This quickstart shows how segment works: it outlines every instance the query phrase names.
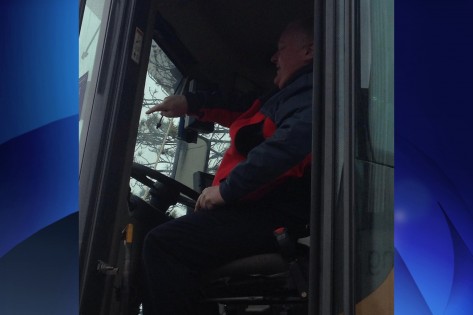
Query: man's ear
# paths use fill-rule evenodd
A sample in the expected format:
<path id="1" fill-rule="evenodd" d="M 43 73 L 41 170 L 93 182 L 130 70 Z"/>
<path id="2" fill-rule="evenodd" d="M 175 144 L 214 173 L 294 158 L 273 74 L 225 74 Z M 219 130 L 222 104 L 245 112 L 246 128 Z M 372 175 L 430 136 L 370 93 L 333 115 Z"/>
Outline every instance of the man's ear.
<path id="1" fill-rule="evenodd" d="M 308 60 L 313 59 L 314 53 L 314 44 L 313 42 L 311 43 L 306 45 L 305 50 L 305 56 L 306 60 Z"/>

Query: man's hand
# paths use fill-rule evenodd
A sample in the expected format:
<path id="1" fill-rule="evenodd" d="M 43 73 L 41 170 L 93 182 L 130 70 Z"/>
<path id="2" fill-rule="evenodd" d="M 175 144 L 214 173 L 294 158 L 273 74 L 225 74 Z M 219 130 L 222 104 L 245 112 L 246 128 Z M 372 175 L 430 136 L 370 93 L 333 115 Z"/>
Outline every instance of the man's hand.
<path id="1" fill-rule="evenodd" d="M 145 114 L 150 114 L 159 110 L 163 116 L 168 117 L 180 117 L 186 114 L 188 109 L 188 105 L 186 97 L 182 95 L 173 95 L 165 98 L 162 103 L 157 104 L 148 110 Z"/>
<path id="2" fill-rule="evenodd" d="M 194 211 L 198 211 L 202 209 L 206 209 L 209 210 L 221 205 L 225 203 L 221 195 L 219 190 L 219 186 L 213 186 L 204 189 L 198 199 L 196 203 Z"/>

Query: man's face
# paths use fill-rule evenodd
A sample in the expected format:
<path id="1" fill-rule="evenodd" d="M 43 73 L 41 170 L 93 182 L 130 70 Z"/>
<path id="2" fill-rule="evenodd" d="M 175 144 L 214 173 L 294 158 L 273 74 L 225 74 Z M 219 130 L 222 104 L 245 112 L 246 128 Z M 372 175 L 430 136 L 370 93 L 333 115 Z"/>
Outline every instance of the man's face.
<path id="1" fill-rule="evenodd" d="M 286 29 L 281 36 L 278 43 L 278 49 L 275 54 L 271 57 L 271 61 L 276 65 L 277 71 L 276 76 L 273 83 L 281 89 L 287 81 L 294 73 L 305 65 L 311 63 L 313 55 L 313 51 L 311 41 L 308 40 L 305 35 L 299 31 L 288 29 Z"/>

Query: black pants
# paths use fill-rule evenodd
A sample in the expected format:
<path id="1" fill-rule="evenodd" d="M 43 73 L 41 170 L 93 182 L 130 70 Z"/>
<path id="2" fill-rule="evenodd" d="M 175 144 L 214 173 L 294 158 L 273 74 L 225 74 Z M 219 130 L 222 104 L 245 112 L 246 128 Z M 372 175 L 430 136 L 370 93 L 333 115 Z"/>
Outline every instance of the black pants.
<path id="1" fill-rule="evenodd" d="M 144 242 L 143 255 L 145 274 L 149 294 L 147 303 L 144 303 L 145 314 L 170 315 L 193 314 L 199 314 L 198 310 L 199 301 L 202 299 L 200 277 L 203 273 L 236 259 L 257 254 L 278 251 L 278 245 L 273 235 L 274 229 L 281 226 L 287 226 L 283 219 L 267 210 L 255 209 L 233 209 L 221 208 L 211 211 L 204 211 L 190 214 L 165 223 L 155 228 L 149 232 Z"/>

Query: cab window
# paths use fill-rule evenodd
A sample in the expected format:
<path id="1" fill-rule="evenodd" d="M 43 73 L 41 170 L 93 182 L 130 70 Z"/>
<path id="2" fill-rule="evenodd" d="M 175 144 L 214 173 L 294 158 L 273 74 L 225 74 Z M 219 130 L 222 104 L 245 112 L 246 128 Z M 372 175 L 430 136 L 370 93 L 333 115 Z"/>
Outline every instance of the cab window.
<path id="1" fill-rule="evenodd" d="M 161 102 L 167 96 L 181 93 L 192 86 L 172 61 L 155 41 L 153 41 L 150 54 L 140 118 L 137 134 L 133 161 L 158 171 L 181 182 L 194 189 L 191 179 L 187 180 L 180 173 L 185 173 L 187 177 L 192 178 L 192 174 L 197 171 L 214 174 L 219 165 L 225 151 L 228 147 L 230 140 L 227 128 L 216 124 L 211 132 L 198 135 L 196 143 L 188 143 L 180 138 L 180 126 L 185 118 L 169 118 L 156 114 L 147 115 L 146 111 L 157 103 Z M 131 193 L 147 201 L 150 197 L 148 187 L 132 178 L 130 181 Z M 175 218 L 186 213 L 187 209 L 184 205 L 177 204 L 169 209 L 169 214 Z M 190 163 L 199 158 L 203 163 Z M 185 167 L 185 172 L 179 171 Z M 199 157 L 195 156 L 197 150 Z M 205 149 L 200 148 L 205 145 Z"/>

